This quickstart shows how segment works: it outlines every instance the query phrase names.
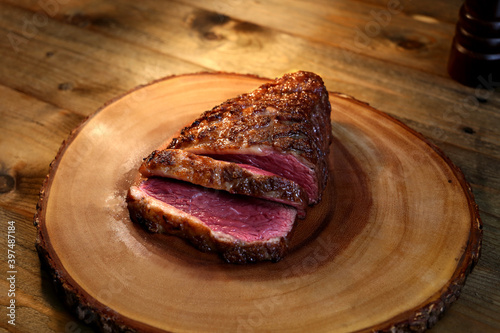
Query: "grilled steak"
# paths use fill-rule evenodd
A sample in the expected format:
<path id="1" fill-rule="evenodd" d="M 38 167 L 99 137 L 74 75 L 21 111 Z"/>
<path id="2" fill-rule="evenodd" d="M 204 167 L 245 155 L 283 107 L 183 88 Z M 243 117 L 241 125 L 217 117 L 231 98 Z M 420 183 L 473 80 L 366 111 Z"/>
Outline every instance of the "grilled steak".
<path id="1" fill-rule="evenodd" d="M 279 261 L 287 251 L 287 243 L 295 221 L 296 210 L 289 206 L 267 200 L 231 194 L 226 192 L 196 186 L 188 183 L 170 179 L 152 177 L 135 186 L 130 188 L 127 200 L 132 220 L 143 225 L 148 231 L 176 235 L 186 239 L 199 249 L 203 251 L 215 252 L 222 256 L 229 263 L 244 263 L 265 260 Z"/>
<path id="2" fill-rule="evenodd" d="M 156 150 L 141 164 L 140 171 L 145 178 L 155 176 L 173 178 L 214 189 L 227 191 L 234 194 L 239 194 L 257 197 L 288 204 L 297 208 L 300 216 L 304 217 L 308 200 L 306 192 L 295 183 L 287 179 L 251 166 L 216 160 L 209 157 L 194 154 L 178 149 L 166 149 L 160 151 Z"/>
<path id="3" fill-rule="evenodd" d="M 332 142 L 328 93 L 320 77 L 310 72 L 297 72 L 263 85 L 252 92 L 229 100 L 204 113 L 169 143 L 168 149 L 153 152 L 143 163 L 140 169 L 142 176 L 148 178 L 130 188 L 127 198 L 131 219 L 152 232 L 171 234 L 184 238 L 201 250 L 219 253 L 227 262 L 242 263 L 266 260 L 278 261 L 285 255 L 288 241 L 297 217 L 305 215 L 305 205 L 319 202 L 327 181 L 329 146 Z"/>
<path id="4" fill-rule="evenodd" d="M 321 78 L 313 73 L 302 71 L 286 75 L 272 82 L 263 85 L 252 92 L 229 100 L 204 113 L 189 126 L 185 127 L 171 142 L 167 148 L 175 148 L 224 160 L 251 165 L 289 179 L 297 183 L 305 189 L 309 197 L 309 203 L 317 203 L 321 198 L 321 194 L 326 185 L 328 174 L 327 158 L 331 141 L 330 106 L 327 91 Z"/>

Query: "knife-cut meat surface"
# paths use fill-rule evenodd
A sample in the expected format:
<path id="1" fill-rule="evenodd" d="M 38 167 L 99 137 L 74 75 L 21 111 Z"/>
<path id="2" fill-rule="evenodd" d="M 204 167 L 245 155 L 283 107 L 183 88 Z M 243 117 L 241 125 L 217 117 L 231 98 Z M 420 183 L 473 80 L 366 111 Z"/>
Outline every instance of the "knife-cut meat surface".
<path id="1" fill-rule="evenodd" d="M 299 71 L 282 77 L 261 86 L 252 92 L 228 100 L 203 114 L 171 140 L 166 149 L 153 151 L 143 162 L 140 168 L 142 181 L 130 188 L 127 198 L 131 219 L 141 224 L 149 231 L 176 235 L 186 239 L 201 250 L 219 253 L 226 261 L 233 263 L 245 263 L 265 260 L 278 261 L 285 255 L 289 238 L 297 217 L 304 218 L 306 205 L 319 203 L 328 178 L 328 162 L 329 149 L 332 139 L 330 117 L 331 110 L 328 93 L 321 78 L 314 73 Z"/>
<path id="2" fill-rule="evenodd" d="M 304 217 L 308 201 L 306 192 L 294 182 L 266 171 L 247 165 L 216 160 L 209 157 L 194 154 L 178 149 L 167 149 L 163 150 L 156 150 L 146 158 L 140 168 L 141 174 L 145 177 L 155 176 L 172 178 L 214 189 L 227 191 L 234 194 L 239 194 L 262 198 L 288 204 L 297 208 L 300 215 Z"/>
<path id="3" fill-rule="evenodd" d="M 216 252 L 230 263 L 244 263 L 265 260 L 279 261 L 287 251 L 287 243 L 295 221 L 296 209 L 279 203 L 261 199 L 231 194 L 227 192 L 204 188 L 180 181 L 164 178 L 152 177 L 135 186 L 130 188 L 127 200 L 132 220 L 143 225 L 148 231 L 176 235 L 186 239 L 202 251 Z"/>
<path id="4" fill-rule="evenodd" d="M 252 92 L 228 100 L 204 113 L 190 125 L 184 128 L 179 135 L 172 140 L 167 148 L 176 148 L 235 162 L 248 164 L 284 177 L 296 182 L 307 191 L 310 203 L 318 203 L 328 178 L 328 169 L 327 160 L 332 139 L 330 119 L 331 109 L 327 91 L 320 76 L 310 72 L 299 71 L 289 74 L 263 85 Z"/>

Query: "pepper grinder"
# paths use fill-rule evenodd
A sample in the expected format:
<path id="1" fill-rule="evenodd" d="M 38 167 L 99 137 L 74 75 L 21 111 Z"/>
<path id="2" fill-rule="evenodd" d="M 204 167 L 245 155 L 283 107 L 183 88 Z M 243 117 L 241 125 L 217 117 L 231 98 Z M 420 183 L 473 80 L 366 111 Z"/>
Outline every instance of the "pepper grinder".
<path id="1" fill-rule="evenodd" d="M 453 79 L 464 85 L 472 87 L 482 87 L 490 90 L 500 86 L 500 0 L 466 0 L 461 7 L 448 63 L 448 72 Z"/>

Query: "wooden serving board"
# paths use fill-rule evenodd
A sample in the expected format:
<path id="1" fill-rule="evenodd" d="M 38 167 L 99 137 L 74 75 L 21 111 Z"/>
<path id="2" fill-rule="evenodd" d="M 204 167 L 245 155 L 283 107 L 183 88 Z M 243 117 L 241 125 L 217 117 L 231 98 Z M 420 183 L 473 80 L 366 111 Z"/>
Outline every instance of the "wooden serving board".
<path id="1" fill-rule="evenodd" d="M 143 158 L 202 112 L 229 98 L 254 89 L 267 80 L 253 76 L 223 73 L 201 73 L 166 78 L 135 90 L 107 104 L 72 132 L 55 159 L 41 193 L 35 222 L 38 228 L 37 248 L 68 304 L 85 322 L 93 322 L 105 330 L 196 332 L 259 332 L 350 332 L 397 329 L 422 331 L 433 325 L 441 314 L 458 296 L 467 276 L 479 258 L 481 238 L 481 223 L 471 191 L 462 174 L 435 146 L 401 123 L 361 102 L 341 94 L 331 93 L 333 136 L 330 178 L 322 203 L 308 210 L 306 220 L 300 220 L 291 241 L 291 253 L 281 261 L 244 265 L 226 264 L 215 255 L 200 252 L 177 237 L 149 234 L 130 221 L 124 198 Z"/>

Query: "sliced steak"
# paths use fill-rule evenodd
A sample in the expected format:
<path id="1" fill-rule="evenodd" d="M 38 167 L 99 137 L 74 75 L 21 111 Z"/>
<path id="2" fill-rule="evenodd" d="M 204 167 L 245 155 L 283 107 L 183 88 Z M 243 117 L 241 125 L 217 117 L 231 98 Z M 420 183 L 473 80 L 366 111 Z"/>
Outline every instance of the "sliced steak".
<path id="1" fill-rule="evenodd" d="M 230 194 L 226 192 L 205 188 L 172 179 L 152 177 L 135 186 L 130 187 L 127 199 L 131 217 L 134 222 L 142 224 L 148 231 L 176 235 L 186 239 L 200 250 L 219 253 L 228 263 L 243 263 L 267 260 L 278 261 L 286 254 L 288 239 L 293 228 L 296 215 L 296 209 L 286 205 L 262 199 Z"/>
<path id="2" fill-rule="evenodd" d="M 330 118 L 331 109 L 327 91 L 321 78 L 313 73 L 301 71 L 287 75 L 265 84 L 250 93 L 241 95 L 225 102 L 204 113 L 189 126 L 185 127 L 180 134 L 171 141 L 168 148 L 182 149 L 198 154 L 208 155 L 229 161 L 251 165 L 289 179 L 297 183 L 307 191 L 310 203 L 317 203 L 321 198 L 321 194 L 327 184 L 328 172 L 327 162 L 329 151 L 329 146 L 332 140 Z"/>
<path id="3" fill-rule="evenodd" d="M 305 208 L 308 203 L 307 194 L 297 183 L 263 170 L 247 165 L 216 160 L 212 158 L 198 155 L 177 149 L 166 149 L 161 151 L 156 150 L 141 164 L 140 171 L 145 178 L 155 176 L 173 178 L 209 188 L 226 191 L 231 193 L 257 197 L 288 204 L 297 208 L 300 217 L 305 217 Z"/>
<path id="4" fill-rule="evenodd" d="M 229 100 L 203 114 L 169 143 L 168 149 L 154 152 L 145 160 L 140 170 L 144 177 L 150 177 L 129 189 L 127 200 L 132 221 L 142 224 L 148 231 L 176 235 L 186 239 L 201 250 L 219 253 L 227 262 L 242 263 L 266 260 L 278 261 L 285 255 L 288 243 L 297 215 L 304 214 L 306 203 L 318 203 L 327 182 L 329 146 L 332 141 L 328 93 L 320 77 L 310 72 L 297 72 L 263 85 L 252 92 Z"/>

